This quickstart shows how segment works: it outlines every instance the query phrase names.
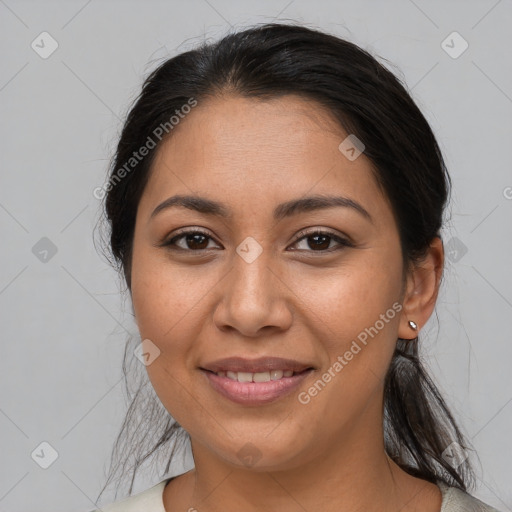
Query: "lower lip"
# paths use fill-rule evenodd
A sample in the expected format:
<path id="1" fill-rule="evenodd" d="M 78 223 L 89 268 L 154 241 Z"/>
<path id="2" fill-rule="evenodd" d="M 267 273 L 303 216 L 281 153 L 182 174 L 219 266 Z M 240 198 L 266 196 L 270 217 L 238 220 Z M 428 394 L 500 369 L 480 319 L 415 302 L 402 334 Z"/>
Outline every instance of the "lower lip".
<path id="1" fill-rule="evenodd" d="M 261 405 L 273 402 L 289 394 L 298 387 L 313 370 L 311 369 L 301 373 L 295 374 L 290 377 L 284 377 L 278 380 L 263 382 L 241 382 L 221 376 L 209 371 L 201 370 L 203 374 L 207 377 L 213 389 L 225 397 L 236 403 L 246 405 Z"/>

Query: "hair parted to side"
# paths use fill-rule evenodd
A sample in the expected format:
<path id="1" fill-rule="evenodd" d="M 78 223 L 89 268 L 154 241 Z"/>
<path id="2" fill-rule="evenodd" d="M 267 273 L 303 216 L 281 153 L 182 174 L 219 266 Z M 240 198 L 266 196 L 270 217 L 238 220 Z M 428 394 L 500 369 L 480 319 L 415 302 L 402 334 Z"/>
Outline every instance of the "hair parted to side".
<path id="1" fill-rule="evenodd" d="M 289 94 L 299 95 L 327 109 L 347 133 L 356 135 L 365 145 L 365 155 L 372 163 L 376 181 L 390 201 L 400 235 L 405 277 L 408 270 L 424 256 L 433 238 L 439 236 L 451 185 L 442 155 L 430 126 L 400 80 L 382 65 L 368 52 L 346 40 L 303 25 L 271 23 L 229 33 L 217 42 L 203 43 L 196 48 L 164 61 L 145 80 L 141 92 L 127 116 L 110 169 L 110 177 L 132 157 L 133 152 L 145 144 L 151 134 L 193 98 L 200 105 L 202 100 L 228 93 L 250 98 L 269 99 Z M 464 490 L 470 490 L 474 484 L 474 474 L 468 459 L 455 468 L 443 458 L 443 451 L 455 441 L 464 450 L 471 449 L 435 385 L 428 375 L 419 357 L 418 338 L 411 340 L 399 339 L 384 384 L 383 422 L 385 447 L 389 456 L 405 471 L 433 483 L 439 480 Z M 143 462 L 155 454 L 166 461 L 162 476 L 168 472 L 178 441 L 187 441 L 188 435 L 163 407 L 147 380 L 142 378 L 139 382 L 113 450 L 109 475 L 101 493 L 116 475 L 123 477 L 128 469 L 132 471 L 130 494 L 137 471 Z M 108 248 L 114 258 L 111 262 L 123 276 L 131 293 L 131 256 L 137 207 L 149 177 L 154 156 L 160 145 L 160 141 L 136 167 L 107 191 L 104 203 L 105 215 L 109 230 Z M 129 365 L 135 359 L 128 339 L 124 355 L 123 370 L 128 390 Z M 173 137 L 171 129 L 165 137 Z"/>

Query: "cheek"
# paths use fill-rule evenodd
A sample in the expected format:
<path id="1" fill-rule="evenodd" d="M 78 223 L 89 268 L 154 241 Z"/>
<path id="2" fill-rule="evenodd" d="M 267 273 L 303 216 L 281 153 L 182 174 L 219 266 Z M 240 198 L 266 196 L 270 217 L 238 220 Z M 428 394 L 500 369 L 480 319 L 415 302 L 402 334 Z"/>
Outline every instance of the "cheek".
<path id="1" fill-rule="evenodd" d="M 317 384 L 305 390 L 307 396 L 303 396 L 304 401 L 310 399 L 312 403 L 304 406 L 318 408 L 320 417 L 331 420 L 338 425 L 342 424 L 349 411 L 355 414 L 364 407 L 377 390 L 382 386 L 396 343 L 401 306 L 399 302 L 401 286 L 401 268 L 399 264 L 384 263 L 384 259 L 376 256 L 376 252 L 369 251 L 362 257 L 356 258 L 353 264 L 347 265 L 334 274 L 303 277 L 301 287 L 296 293 L 303 301 L 304 313 L 310 321 L 309 329 L 321 343 L 325 365 L 314 380 Z M 343 407 L 332 407 L 334 403 Z"/>
<path id="2" fill-rule="evenodd" d="M 212 272 L 201 271 L 201 265 L 182 267 L 169 262 L 164 252 L 146 250 L 142 249 L 134 250 L 132 270 L 132 301 L 141 340 L 148 339 L 158 347 L 159 355 L 146 368 L 150 381 L 160 399 L 173 416 L 179 419 L 187 415 L 190 399 L 189 383 L 192 374 L 196 371 L 193 365 L 195 346 L 191 341 L 200 338 L 200 330 L 206 321 L 208 292 L 218 285 L 219 277 Z"/>
<path id="3" fill-rule="evenodd" d="M 162 403 L 169 413 L 182 424 L 181 420 L 188 417 L 187 411 L 190 406 L 190 395 L 188 381 L 191 370 L 187 364 L 192 347 L 190 341 L 197 337 L 197 327 L 199 323 L 195 321 L 194 309 L 200 301 L 201 297 L 184 277 L 184 273 L 158 260 L 153 256 L 139 254 L 134 260 L 132 271 L 132 301 L 141 340 L 148 339 L 155 344 L 159 351 L 157 357 L 145 367 L 151 384 Z"/>
<path id="4" fill-rule="evenodd" d="M 191 327 L 190 319 L 196 314 L 209 290 L 215 285 L 216 281 L 211 273 L 201 272 L 200 265 L 185 268 L 170 263 L 167 259 L 164 251 L 160 253 L 140 250 L 134 252 L 132 271 L 132 300 L 137 323 L 141 336 L 154 340 L 158 344 L 162 344 L 172 340 L 179 340 L 185 338 L 178 333 L 186 327 Z"/>
<path id="5" fill-rule="evenodd" d="M 331 356 L 338 355 L 350 341 L 379 321 L 378 328 L 387 334 L 398 329 L 398 315 L 396 309 L 392 309 L 393 304 L 399 300 L 401 287 L 401 266 L 392 262 L 397 260 L 383 258 L 374 251 L 358 252 L 342 266 L 332 272 L 303 272 L 300 280 L 296 280 L 292 290 L 300 299 L 302 313 L 315 327 L 321 333 L 320 340 Z M 379 320 L 381 315 L 385 315 L 385 327 Z M 385 312 L 391 309 L 387 316 Z"/>

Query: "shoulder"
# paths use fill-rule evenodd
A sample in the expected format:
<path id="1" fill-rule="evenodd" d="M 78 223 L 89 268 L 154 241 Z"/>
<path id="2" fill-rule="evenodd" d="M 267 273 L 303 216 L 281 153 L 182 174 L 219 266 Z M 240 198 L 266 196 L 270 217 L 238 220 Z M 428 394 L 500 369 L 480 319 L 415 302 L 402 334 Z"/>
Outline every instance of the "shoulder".
<path id="1" fill-rule="evenodd" d="M 116 512 L 139 512 L 143 510 L 145 512 L 166 512 L 163 503 L 163 494 L 164 488 L 169 479 L 168 477 L 166 479 L 147 489 L 141 492 L 129 497 L 94 510 L 87 512 Z"/>
<path id="2" fill-rule="evenodd" d="M 486 504 L 467 493 L 455 487 L 451 487 L 443 482 L 439 481 L 437 482 L 442 494 L 442 503 L 441 512 L 499 512 L 498 510 Z"/>
<path id="3" fill-rule="evenodd" d="M 140 512 L 142 509 L 145 512 L 166 512 L 163 503 L 163 494 L 164 488 L 170 478 L 168 478 L 137 494 L 111 504 L 105 506 L 101 508 L 101 512 Z M 501 512 L 496 509 L 486 504 L 467 493 L 455 487 L 451 487 L 438 480 L 437 484 L 441 491 L 442 497 L 442 503 L 441 512 Z M 100 512 L 96 509 L 87 512 Z"/>

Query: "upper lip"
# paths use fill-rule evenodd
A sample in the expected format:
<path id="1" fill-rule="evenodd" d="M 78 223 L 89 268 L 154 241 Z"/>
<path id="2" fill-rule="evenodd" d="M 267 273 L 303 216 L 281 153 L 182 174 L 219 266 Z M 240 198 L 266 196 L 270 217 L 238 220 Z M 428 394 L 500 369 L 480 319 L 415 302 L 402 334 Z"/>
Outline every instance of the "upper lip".
<path id="1" fill-rule="evenodd" d="M 281 371 L 291 370 L 295 372 L 301 372 L 307 369 L 313 368 L 312 365 L 294 360 L 276 357 L 262 357 L 255 359 L 248 359 L 240 357 L 229 357 L 204 364 L 200 368 L 214 372 L 226 371 L 255 373 L 276 370 L 283 370 Z"/>

